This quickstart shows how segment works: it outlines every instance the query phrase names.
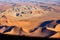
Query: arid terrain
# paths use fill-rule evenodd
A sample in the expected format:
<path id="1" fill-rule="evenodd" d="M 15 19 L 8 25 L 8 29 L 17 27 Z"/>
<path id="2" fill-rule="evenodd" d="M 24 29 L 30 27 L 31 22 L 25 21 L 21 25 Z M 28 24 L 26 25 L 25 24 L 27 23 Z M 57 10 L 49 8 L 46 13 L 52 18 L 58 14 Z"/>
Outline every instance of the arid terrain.
<path id="1" fill-rule="evenodd" d="M 30 2 L 25 2 L 11 3 L 7 2 L 3 3 L 5 2 L 0 2 L 0 33 L 5 34 L 12 35 L 16 35 L 20 36 L 25 35 L 23 36 L 37 37 L 41 37 L 54 38 L 60 38 L 60 5 L 53 2 L 44 3 L 40 2 L 32 2 L 34 3 Z"/>

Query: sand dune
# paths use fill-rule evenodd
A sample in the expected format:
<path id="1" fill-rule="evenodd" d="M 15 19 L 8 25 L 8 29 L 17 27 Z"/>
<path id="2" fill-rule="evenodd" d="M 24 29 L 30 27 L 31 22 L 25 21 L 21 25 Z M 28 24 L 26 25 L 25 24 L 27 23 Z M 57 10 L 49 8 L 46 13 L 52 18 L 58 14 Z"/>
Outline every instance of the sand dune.
<path id="1" fill-rule="evenodd" d="M 21 36 L 21 35 L 25 35 L 25 36 L 31 36 L 31 37 L 47 37 L 47 38 L 60 38 L 60 23 L 56 23 L 57 20 L 59 20 L 60 21 L 60 12 L 59 11 L 60 10 L 59 8 L 60 8 L 59 6 L 56 6 L 54 7 L 54 6 L 48 6 L 46 5 L 44 6 L 44 5 L 39 5 L 37 3 L 29 3 L 27 2 L 27 3 L 21 2 L 21 3 L 14 4 L 14 3 L 5 3 L 4 5 L 1 5 L 0 8 L 1 10 L 6 10 L 1 13 L 0 13 L 0 33 L 2 33 L 2 34 L 8 34 L 8 35 L 18 35 Z M 49 20 L 53 20 L 53 22 L 48 24 L 48 22 Z M 44 23 L 45 21 L 46 23 Z M 43 25 L 41 26 L 41 24 Z M 55 28 L 53 26 L 55 26 Z M 42 32 L 43 29 L 43 32 Z M 1 4 L 1 3 L 0 3 Z M 6 4 L 6 5 L 5 4 Z M 13 5 L 12 4 L 13 4 Z M 36 5 L 37 4 L 37 5 Z M 49 26 L 48 26 L 49 25 Z M 7 27 L 6 26 L 7 26 Z M 14 26 L 14 27 L 13 27 Z"/>

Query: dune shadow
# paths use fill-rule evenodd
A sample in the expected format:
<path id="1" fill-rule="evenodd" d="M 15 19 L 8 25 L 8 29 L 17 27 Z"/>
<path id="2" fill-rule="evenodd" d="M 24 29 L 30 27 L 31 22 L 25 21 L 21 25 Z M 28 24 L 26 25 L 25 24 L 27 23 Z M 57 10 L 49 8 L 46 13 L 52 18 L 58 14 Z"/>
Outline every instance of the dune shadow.
<path id="1" fill-rule="evenodd" d="M 1 29 L 4 27 L 5 27 L 5 31 L 3 33 L 9 32 L 16 26 L 8 26 L 4 25 L 6 26 L 0 26 L 0 30 Z"/>
<path id="2" fill-rule="evenodd" d="M 60 20 L 57 20 L 56 23 L 59 24 L 60 24 Z"/>
<path id="3" fill-rule="evenodd" d="M 44 27 L 49 24 L 53 22 L 55 20 L 48 20 L 50 21 L 46 21 L 42 23 L 41 24 L 39 27 Z"/>
<path id="4" fill-rule="evenodd" d="M 42 33 L 46 35 L 44 38 L 48 38 L 56 34 L 57 32 L 50 30 L 47 29 Z"/>
<path id="5" fill-rule="evenodd" d="M 60 20 L 50 20 L 42 22 L 42 23 L 38 26 L 29 32 L 34 32 L 35 31 L 41 27 L 42 28 L 41 32 L 44 32 L 46 29 L 46 27 L 55 28 L 57 24 L 60 24 Z"/>
<path id="6" fill-rule="evenodd" d="M 51 20 L 43 22 L 37 27 L 33 29 L 35 30 L 33 30 L 29 31 L 32 32 L 33 32 L 39 28 L 42 27 L 42 31 L 41 32 L 45 31 L 46 29 L 46 25 L 47 25 L 54 21 L 55 20 Z"/>
<path id="7" fill-rule="evenodd" d="M 6 27 L 6 29 L 3 33 L 9 32 L 16 26 L 9 26 L 11 27 Z"/>

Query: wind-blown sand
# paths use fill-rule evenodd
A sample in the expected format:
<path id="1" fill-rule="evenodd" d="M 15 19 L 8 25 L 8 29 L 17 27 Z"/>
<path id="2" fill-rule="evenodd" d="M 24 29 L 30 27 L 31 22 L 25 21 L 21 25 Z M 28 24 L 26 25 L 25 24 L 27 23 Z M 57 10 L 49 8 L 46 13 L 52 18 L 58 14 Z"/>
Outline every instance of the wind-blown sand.
<path id="1" fill-rule="evenodd" d="M 30 3 L 24 3 L 22 2 L 22 3 L 19 3 L 15 6 L 14 7 L 11 4 L 6 4 L 11 6 L 6 6 L 5 4 L 4 6 L 6 6 L 6 7 L 2 7 L 2 9 L 7 8 L 7 9 L 5 9 L 6 11 L 0 14 L 0 26 L 7 26 L 10 27 L 10 26 L 14 26 L 14 28 L 11 29 L 11 31 L 3 33 L 5 29 L 6 30 L 6 28 L 4 27 L 4 28 L 0 29 L 0 33 L 2 33 L 2 34 L 8 34 L 8 35 L 19 35 L 20 36 L 20 35 L 31 36 L 31 37 L 46 37 L 49 34 L 50 31 L 58 32 L 50 37 L 50 38 L 60 38 L 60 30 L 59 29 L 60 28 L 60 24 L 57 25 L 57 24 L 55 28 L 49 28 L 48 26 L 46 31 L 45 31 L 45 33 L 43 33 L 41 31 L 42 30 L 42 27 L 40 27 L 36 30 L 34 32 L 30 33 L 30 31 L 36 28 L 40 25 L 41 25 L 41 23 L 49 20 L 54 20 L 54 21 L 60 20 L 60 12 L 59 12 L 58 11 L 56 12 L 56 10 L 60 10 L 58 7 L 55 7 L 57 9 L 52 11 L 49 11 L 49 9 L 47 10 L 45 9 L 45 11 L 43 10 L 43 8 L 39 7 L 40 5 L 36 6 L 37 5 L 32 3 L 32 5 Z M 23 5 L 23 4 L 27 4 L 23 6 L 23 8 L 20 11 L 22 11 L 25 10 L 25 12 L 28 12 L 26 13 L 27 15 L 24 14 L 24 15 L 22 14 L 23 16 L 22 17 L 18 16 L 18 17 L 16 15 L 17 12 L 12 11 L 12 8 L 15 8 L 16 7 L 17 8 L 19 6 L 20 7 L 20 5 L 19 4 Z M 36 7 L 37 9 L 33 9 L 31 8 L 32 10 L 25 10 L 25 9 L 23 9 L 26 5 L 28 5 L 28 6 L 32 6 L 33 8 Z M 32 11 L 32 15 L 28 14 L 30 11 Z M 19 11 L 18 13 L 20 13 Z M 4 17 L 3 15 L 5 15 Z M 51 6 L 54 7 L 54 6 Z M 11 7 L 9 8 L 9 7 Z M 9 11 L 11 11 L 9 12 Z M 0 7 L 1 8 L 1 7 Z M 3 17 L 2 17 L 3 16 Z"/>

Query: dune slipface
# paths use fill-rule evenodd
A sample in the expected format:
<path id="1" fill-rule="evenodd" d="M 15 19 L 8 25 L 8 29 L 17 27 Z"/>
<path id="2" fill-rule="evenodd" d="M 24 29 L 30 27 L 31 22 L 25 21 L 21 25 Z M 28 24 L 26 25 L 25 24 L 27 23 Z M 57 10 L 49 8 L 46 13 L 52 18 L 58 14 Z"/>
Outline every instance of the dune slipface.
<path id="1" fill-rule="evenodd" d="M 0 5 L 1 7 L 0 7 L 0 33 L 2 33 L 2 34 L 8 34 L 8 35 L 18 35 L 18 36 L 23 36 L 24 35 L 24 36 L 29 36 L 29 37 L 43 37 L 43 38 L 60 38 L 60 12 L 59 11 L 60 9 L 58 9 L 59 6 L 55 6 L 57 9 L 54 8 L 54 9 L 53 8 L 54 6 L 51 6 L 49 7 L 49 5 L 46 5 L 46 3 L 45 4 L 42 4 L 40 3 L 40 4 L 39 3 L 32 3 L 32 2 L 21 2 L 19 3 L 19 2 L 18 3 L 9 3 L 9 2 L 7 2 L 5 3 L 6 5 L 3 5 L 4 7 L 2 7 L 2 5 Z M 4 1 L 3 4 L 4 4 Z M 2 3 L 2 2 L 1 2 Z M 48 4 L 49 4 L 49 3 Z M 41 5 L 40 4 L 41 4 Z M 7 6 L 8 5 L 8 6 Z M 45 6 L 44 6 L 45 5 Z"/>

